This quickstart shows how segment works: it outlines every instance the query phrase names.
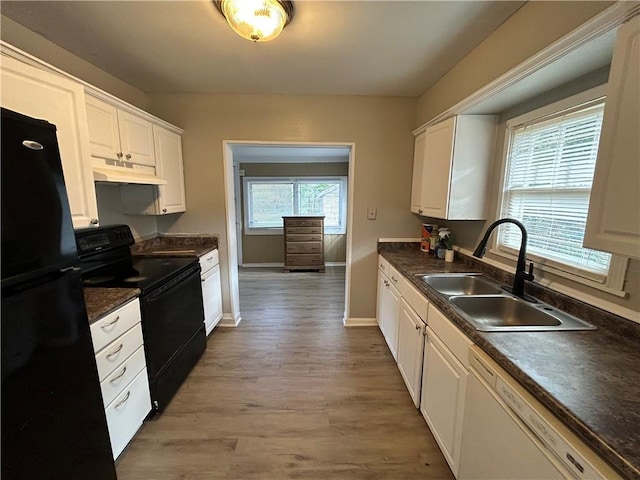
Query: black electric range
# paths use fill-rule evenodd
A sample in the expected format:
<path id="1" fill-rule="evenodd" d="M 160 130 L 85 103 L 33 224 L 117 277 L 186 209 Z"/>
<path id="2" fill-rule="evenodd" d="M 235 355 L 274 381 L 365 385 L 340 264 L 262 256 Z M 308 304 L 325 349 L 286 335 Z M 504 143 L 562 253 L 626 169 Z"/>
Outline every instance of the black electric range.
<path id="1" fill-rule="evenodd" d="M 76 241 L 79 253 L 84 287 L 121 288 L 140 288 L 141 322 L 152 403 L 156 413 L 164 409 L 204 352 L 206 345 L 206 339 L 199 263 L 197 257 L 161 258 L 132 256 L 129 248 L 134 242 L 130 228 L 125 224 L 76 230 Z"/>

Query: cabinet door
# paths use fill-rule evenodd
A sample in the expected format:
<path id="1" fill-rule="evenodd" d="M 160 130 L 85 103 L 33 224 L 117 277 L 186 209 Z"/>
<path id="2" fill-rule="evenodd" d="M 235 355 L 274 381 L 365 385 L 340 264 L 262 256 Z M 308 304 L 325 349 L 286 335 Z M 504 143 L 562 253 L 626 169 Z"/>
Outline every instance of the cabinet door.
<path id="1" fill-rule="evenodd" d="M 120 139 L 124 160 L 137 164 L 156 168 L 156 163 L 154 149 L 152 125 L 149 121 L 118 109 L 117 111 Z"/>
<path id="2" fill-rule="evenodd" d="M 158 176 L 167 180 L 168 184 L 158 186 L 158 214 L 162 214 L 182 212 L 186 211 L 183 165 L 182 146 L 180 135 L 153 124 L 153 134 Z"/>
<path id="3" fill-rule="evenodd" d="M 426 327 L 417 314 L 408 304 L 404 299 L 402 299 L 398 327 L 398 350 L 397 354 L 398 362 L 398 367 L 416 407 L 419 407 L 423 358 L 424 340 L 423 333 Z"/>
<path id="4" fill-rule="evenodd" d="M 585 247 L 616 253 L 640 259 L 640 215 L 637 210 L 640 202 L 640 87 L 640 16 L 636 16 L 620 28 L 614 50 L 607 91 L 607 95 L 602 128 L 584 240 Z"/>
<path id="5" fill-rule="evenodd" d="M 380 286 L 379 305 L 379 314 L 378 312 L 379 325 L 388 346 L 392 354 L 393 358 L 397 361 L 397 338 L 398 324 L 400 309 L 400 295 L 398 291 L 384 275 L 380 274 L 382 285 Z"/>
<path id="6" fill-rule="evenodd" d="M 89 136 L 87 126 L 84 91 L 82 86 L 72 81 L 28 65 L 3 55 L 1 65 L 1 103 L 3 107 L 35 118 L 44 119 L 56 125 L 58 141 L 66 186 L 74 228 L 88 227 L 98 223 L 95 189 L 90 158 Z"/>
<path id="7" fill-rule="evenodd" d="M 410 211 L 415 213 L 422 214 L 423 197 L 426 193 L 428 185 L 424 178 L 425 142 L 426 133 L 424 132 L 415 138 L 414 151 L 414 157 L 412 179 L 411 202 L 411 206 Z"/>
<path id="8" fill-rule="evenodd" d="M 91 155 L 100 158 L 115 160 L 123 160 L 123 155 L 119 138 L 117 108 L 103 101 L 87 95 L 86 100 L 87 117 L 91 150 Z"/>
<path id="9" fill-rule="evenodd" d="M 468 372 L 438 338 L 428 327 L 425 346 L 422 385 L 421 405 L 420 409 L 454 474 L 457 475 L 460 451 L 462 424 Z"/>
<path id="10" fill-rule="evenodd" d="M 429 195 L 425 195 L 422 207 L 424 215 L 437 218 L 447 218 L 447 214 L 450 186 L 450 177 L 452 161 L 454 132 L 456 117 L 452 118 L 426 129 L 425 146 L 425 155 L 424 170 L 428 171 L 429 185 Z"/>
<path id="11" fill-rule="evenodd" d="M 216 265 L 202 277 L 202 289 L 204 313 L 204 319 L 206 334 L 209 335 L 213 329 L 219 322 L 223 315 L 222 303 L 221 284 L 219 265 Z"/>

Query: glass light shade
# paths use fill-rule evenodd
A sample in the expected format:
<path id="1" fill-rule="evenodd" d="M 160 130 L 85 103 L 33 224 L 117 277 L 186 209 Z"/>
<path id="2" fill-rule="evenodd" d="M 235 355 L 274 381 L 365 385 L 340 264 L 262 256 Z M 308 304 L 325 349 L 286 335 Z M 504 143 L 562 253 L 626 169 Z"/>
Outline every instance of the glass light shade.
<path id="1" fill-rule="evenodd" d="M 287 14 L 281 4 L 275 0 L 222 0 L 221 4 L 221 8 L 224 15 L 232 29 L 242 37 L 255 42 L 264 42 L 272 40 L 280 34 L 287 21 Z"/>

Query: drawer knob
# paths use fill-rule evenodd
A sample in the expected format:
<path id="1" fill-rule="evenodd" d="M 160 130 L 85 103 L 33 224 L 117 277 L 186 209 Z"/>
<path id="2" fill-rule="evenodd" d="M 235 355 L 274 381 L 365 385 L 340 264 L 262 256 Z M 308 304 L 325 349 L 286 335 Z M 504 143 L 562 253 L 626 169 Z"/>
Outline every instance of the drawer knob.
<path id="1" fill-rule="evenodd" d="M 121 373 L 112 379 L 111 378 L 110 383 L 114 383 L 125 375 L 127 368 L 125 364 Z"/>
<path id="2" fill-rule="evenodd" d="M 105 356 L 110 359 L 111 358 L 115 356 L 122 350 L 123 346 L 122 342 L 115 350 Z"/>
<path id="3" fill-rule="evenodd" d="M 119 321 L 120 317 L 121 316 L 116 316 L 116 318 L 110 322 L 102 325 L 101 326 L 102 329 L 105 329 L 116 324 Z"/>
<path id="4" fill-rule="evenodd" d="M 123 400 L 122 400 L 115 405 L 114 408 L 118 408 L 128 401 L 131 392 L 129 390 Z"/>

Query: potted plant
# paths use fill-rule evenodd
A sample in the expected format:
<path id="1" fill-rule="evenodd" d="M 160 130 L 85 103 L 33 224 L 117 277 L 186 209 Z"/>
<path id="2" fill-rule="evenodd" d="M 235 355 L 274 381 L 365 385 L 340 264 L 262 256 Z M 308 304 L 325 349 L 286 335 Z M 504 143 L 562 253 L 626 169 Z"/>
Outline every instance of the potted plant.
<path id="1" fill-rule="evenodd" d="M 453 248 L 454 244 L 454 239 L 453 235 L 448 228 L 440 228 L 438 234 L 440 238 L 440 247 L 443 251 L 442 253 L 438 252 L 438 258 L 444 258 L 446 262 L 453 262 L 454 258 L 454 252 Z"/>

